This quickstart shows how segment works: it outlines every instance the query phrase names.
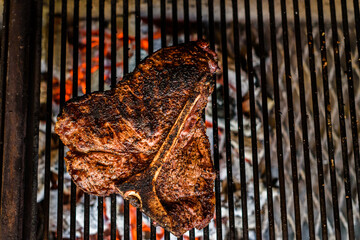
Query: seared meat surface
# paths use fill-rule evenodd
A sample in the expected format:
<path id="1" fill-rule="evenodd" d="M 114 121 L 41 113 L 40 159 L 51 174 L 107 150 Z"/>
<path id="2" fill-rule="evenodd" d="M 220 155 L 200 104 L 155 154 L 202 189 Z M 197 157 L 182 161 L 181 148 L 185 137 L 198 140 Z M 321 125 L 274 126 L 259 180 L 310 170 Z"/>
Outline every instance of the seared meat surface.
<path id="1" fill-rule="evenodd" d="M 213 75 L 218 69 L 216 55 L 203 40 L 173 47 L 163 48 L 141 62 L 133 72 L 127 75 L 110 91 L 92 93 L 68 101 L 59 116 L 55 129 L 61 140 L 70 150 L 65 158 L 67 169 L 77 186 L 91 194 L 103 196 L 118 192 L 160 225 L 178 237 L 193 227 L 201 229 L 207 225 L 212 218 L 215 204 L 214 185 L 215 174 L 210 156 L 210 146 L 205 130 L 202 114 L 213 88 Z"/>

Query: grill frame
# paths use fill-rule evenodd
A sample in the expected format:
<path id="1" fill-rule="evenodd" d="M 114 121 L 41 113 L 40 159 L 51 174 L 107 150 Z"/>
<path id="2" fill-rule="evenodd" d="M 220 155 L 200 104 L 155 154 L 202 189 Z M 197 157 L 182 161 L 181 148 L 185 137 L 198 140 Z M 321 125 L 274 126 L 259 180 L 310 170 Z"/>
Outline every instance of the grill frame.
<path id="1" fill-rule="evenodd" d="M 2 101 L 0 107 L 0 157 L 2 169 L 1 182 L 1 212 L 0 234 L 8 239 L 36 239 L 38 207 L 36 203 L 37 181 L 40 77 L 42 14 L 43 0 L 12 1 L 5 0 L 4 5 L 1 47 L 0 94 Z M 324 96 L 318 96 L 315 67 L 314 43 L 311 6 L 309 0 L 304 0 L 309 58 L 304 60 L 298 0 L 292 0 L 296 51 L 298 85 L 300 90 L 301 125 L 303 142 L 301 147 L 296 143 L 293 99 L 292 74 L 290 67 L 290 55 L 288 29 L 287 0 L 281 0 L 281 23 L 284 53 L 286 90 L 291 152 L 293 195 L 295 217 L 296 239 L 305 237 L 302 230 L 299 191 L 299 160 L 296 153 L 299 147 L 303 148 L 307 202 L 308 236 L 311 240 L 316 238 L 314 217 L 313 194 L 314 189 L 311 174 L 310 152 L 306 103 L 306 91 L 312 91 L 313 122 L 315 129 L 318 189 L 320 197 L 321 235 L 324 240 L 328 238 L 325 194 L 323 161 L 320 131 L 320 110 L 325 109 L 327 140 L 329 159 L 333 215 L 336 239 L 342 239 L 340 220 L 339 199 L 334 153 L 333 126 L 330 107 L 337 103 L 330 103 L 323 0 L 317 0 L 321 53 L 323 90 Z M 360 203 L 360 164 L 356 93 L 354 89 L 353 68 L 347 6 L 346 0 L 341 0 L 341 14 L 346 64 L 346 78 L 348 87 L 349 103 L 344 103 L 342 83 L 337 16 L 340 12 L 334 0 L 330 0 L 332 46 L 334 60 L 342 155 L 348 234 L 349 239 L 356 239 L 353 211 L 360 210 L 351 200 L 357 198 Z M 221 48 L 227 50 L 227 37 L 234 38 L 235 63 L 240 173 L 234 173 L 232 167 L 228 61 L 228 51 L 222 51 L 222 63 L 225 99 L 225 131 L 227 184 L 229 189 L 234 189 L 233 174 L 240 174 L 241 183 L 242 239 L 249 239 L 249 232 L 246 177 L 245 172 L 244 134 L 242 101 L 239 22 L 234 20 L 232 37 L 226 33 L 227 8 L 232 7 L 232 18 L 239 20 L 238 1 L 232 0 L 230 7 L 225 0 L 220 0 Z M 274 211 L 281 211 L 281 230 L 283 239 L 289 239 L 286 196 L 289 192 L 285 187 L 285 174 L 282 137 L 276 137 L 277 157 L 271 157 L 269 131 L 267 127 L 263 131 L 264 142 L 267 196 L 267 218 L 269 222 L 268 238 L 275 239 L 275 228 Z M 244 0 L 246 45 L 247 54 L 246 69 L 249 85 L 251 131 L 256 227 L 256 239 L 263 238 L 259 188 L 259 161 L 257 141 L 255 94 L 254 69 L 252 58 L 253 41 L 251 29 L 253 22 L 250 0 Z M 49 67 L 47 78 L 46 139 L 45 160 L 44 239 L 49 239 L 50 176 L 53 68 Z M 282 136 L 280 95 L 276 30 L 275 9 L 274 0 L 267 0 L 270 23 L 272 74 L 274 88 L 276 136 Z M 259 42 L 263 125 L 268 126 L 269 118 L 265 61 L 264 13 L 263 4 L 267 1 L 257 0 L 257 21 Z M 213 91 L 211 107 L 213 111 L 214 168 L 218 173 L 215 181 L 217 238 L 222 240 L 221 216 L 220 175 L 218 139 L 217 92 Z M 67 22 L 68 0 L 62 0 L 60 87 L 60 109 L 64 106 L 65 100 Z M 104 58 L 105 0 L 99 0 L 100 63 L 99 68 L 99 91 L 104 90 Z M 63 222 L 64 161 L 64 147 L 60 140 L 59 151 L 59 165 L 57 222 Z M 74 0 L 73 13 L 73 47 L 74 51 L 73 58 L 74 79 L 78 79 L 77 69 L 79 42 L 79 0 Z M 55 0 L 49 0 L 48 66 L 54 65 L 54 22 Z M 140 63 L 141 11 L 141 0 L 135 0 L 135 46 L 136 64 Z M 278 161 L 280 192 L 280 209 L 273 209 L 273 188 L 271 162 Z M 238 239 L 235 223 L 234 191 L 228 190 L 227 195 L 229 210 L 229 239 Z M 91 48 L 92 0 L 86 0 L 87 51 L 86 65 L 91 66 Z M 123 0 L 123 32 L 124 56 L 128 56 L 129 24 L 129 0 Z M 76 239 L 76 185 L 71 183 L 71 218 L 70 239 Z M 208 28 L 210 47 L 215 50 L 214 15 L 214 0 L 208 0 Z M 166 7 L 168 2 L 160 0 L 161 46 L 166 47 L 167 24 Z M 119 1 L 111 0 L 111 50 L 116 53 L 116 8 Z M 204 35 L 202 0 L 196 0 L 196 31 L 198 40 Z M 154 45 L 153 32 L 153 0 L 148 0 L 149 54 L 153 52 Z M 178 44 L 178 0 L 173 0 L 172 11 L 173 44 Z M 190 27 L 189 0 L 183 0 L 185 42 L 190 42 Z M 84 239 L 90 239 L 90 198 L 85 194 Z M 352 159 L 348 152 L 349 141 L 352 145 L 355 165 L 357 194 L 351 191 L 350 166 Z M 98 239 L 104 239 L 103 208 L 104 198 L 98 197 Z M 116 195 L 111 195 L 111 239 L 116 239 Z M 124 202 L 124 239 L 130 239 L 129 201 Z M 303 62 L 310 66 L 311 90 L 305 90 Z M 116 85 L 116 54 L 111 55 L 111 88 Z M 344 105 L 349 105 L 351 132 L 351 140 L 347 140 L 345 112 Z M 137 209 L 137 240 L 142 239 L 142 213 Z M 86 93 L 91 93 L 91 67 L 86 69 Z M 359 23 L 360 17 L 358 0 L 353 0 L 355 21 Z M 360 24 L 356 24 L 356 45 L 360 56 Z M 124 75 L 129 71 L 129 58 L 123 57 Z M 62 239 L 63 224 L 57 224 L 57 238 Z M 209 239 L 209 227 L 203 229 L 203 239 Z M 156 227 L 151 226 L 151 239 L 156 239 Z M 77 96 L 77 81 L 73 81 L 74 96 Z M 190 240 L 195 240 L 195 230 L 190 230 Z M 25 103 L 20 107 L 12 103 L 16 100 Z M 326 106 L 321 106 L 317 100 L 322 97 Z M 165 239 L 170 239 L 170 233 L 165 231 Z M 336 165 L 341 164 L 337 158 Z"/>
<path id="2" fill-rule="evenodd" d="M 36 205 L 38 148 L 39 114 L 40 74 L 40 66 L 42 1 L 33 0 L 23 3 L 19 1 L 8 2 L 4 4 L 1 56 L 1 95 L 1 127 L 0 131 L 1 141 L 1 152 L 0 161 L 2 165 L 1 184 L 1 213 L 0 233 L 3 238 L 8 239 L 36 238 L 37 231 L 36 224 L 37 209 Z"/>

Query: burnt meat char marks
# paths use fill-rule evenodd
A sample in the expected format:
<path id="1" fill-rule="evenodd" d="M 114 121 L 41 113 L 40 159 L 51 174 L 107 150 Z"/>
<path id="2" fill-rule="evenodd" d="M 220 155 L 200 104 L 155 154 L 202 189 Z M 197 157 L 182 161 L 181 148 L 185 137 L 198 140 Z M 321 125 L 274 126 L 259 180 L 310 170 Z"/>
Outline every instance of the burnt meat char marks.
<path id="1" fill-rule="evenodd" d="M 67 102 L 56 124 L 55 130 L 63 142 L 70 150 L 66 158 L 67 169 L 76 184 L 86 192 L 101 196 L 117 193 L 128 199 L 159 224 L 177 236 L 194 227 L 202 228 L 212 219 L 214 208 L 214 181 L 215 175 L 210 157 L 209 143 L 201 117 L 209 96 L 213 90 L 213 75 L 218 69 L 216 56 L 203 41 L 186 44 L 162 49 L 142 61 L 133 73 L 126 75 L 111 91 L 97 92 L 73 99 Z M 179 181 L 179 176 L 185 177 Z"/>
<path id="2" fill-rule="evenodd" d="M 199 128 L 193 133 L 190 139 L 184 134 L 180 134 L 179 140 L 177 144 L 174 148 L 166 162 L 163 164 L 155 185 L 157 195 L 165 209 L 169 214 L 175 224 L 174 229 L 183 229 L 187 231 L 195 227 L 200 229 L 206 226 L 213 217 L 215 198 L 213 191 L 215 175 L 211 162 L 209 150 L 209 143 L 204 131 L 201 127 L 203 124 L 201 119 L 197 124 Z"/>
<path id="3" fill-rule="evenodd" d="M 133 154 L 125 154 L 119 155 L 100 152 L 92 152 L 85 154 L 77 152 L 73 152 L 69 151 L 66 157 L 67 170 L 72 177 L 74 181 L 80 188 L 93 195 L 104 196 L 119 192 L 115 186 L 122 183 L 138 171 L 145 170 L 148 164 L 144 160 L 144 156 Z"/>

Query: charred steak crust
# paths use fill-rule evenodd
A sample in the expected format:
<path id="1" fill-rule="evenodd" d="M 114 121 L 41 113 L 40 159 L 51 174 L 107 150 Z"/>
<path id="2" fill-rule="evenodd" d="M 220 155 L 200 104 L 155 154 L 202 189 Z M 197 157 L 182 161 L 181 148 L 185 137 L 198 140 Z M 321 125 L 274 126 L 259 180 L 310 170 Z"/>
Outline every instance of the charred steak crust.
<path id="1" fill-rule="evenodd" d="M 206 135 L 204 123 L 201 117 L 213 88 L 213 75 L 218 69 L 216 54 L 210 50 L 208 44 L 203 40 L 161 49 L 142 61 L 133 72 L 125 76 L 112 90 L 88 94 L 68 101 L 58 117 L 55 130 L 64 144 L 70 148 L 65 159 L 67 169 L 76 185 L 86 192 L 95 195 L 104 196 L 114 193 L 119 193 L 160 225 L 178 237 L 193 227 L 200 229 L 206 226 L 213 217 L 215 203 L 214 188 L 215 173 L 211 159 L 209 141 Z"/>

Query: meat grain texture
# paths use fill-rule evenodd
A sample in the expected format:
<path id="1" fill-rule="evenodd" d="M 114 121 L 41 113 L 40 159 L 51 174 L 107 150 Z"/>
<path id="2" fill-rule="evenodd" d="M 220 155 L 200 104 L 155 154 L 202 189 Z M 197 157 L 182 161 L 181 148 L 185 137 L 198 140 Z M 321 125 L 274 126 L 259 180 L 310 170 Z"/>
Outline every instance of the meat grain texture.
<path id="1" fill-rule="evenodd" d="M 163 48 L 141 62 L 135 70 L 123 78 L 114 89 L 103 92 L 96 92 L 68 101 L 58 118 L 55 130 L 64 144 L 70 149 L 65 159 L 67 170 L 78 187 L 88 193 L 103 196 L 115 193 L 120 194 L 165 229 L 178 236 L 195 227 L 200 229 L 206 226 L 213 217 L 215 203 L 214 188 L 215 173 L 210 153 L 210 147 L 202 117 L 208 98 L 213 90 L 214 73 L 219 70 L 216 55 L 203 40 L 172 47 Z"/>

